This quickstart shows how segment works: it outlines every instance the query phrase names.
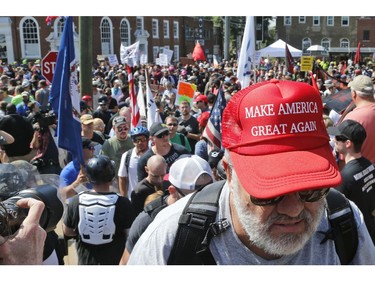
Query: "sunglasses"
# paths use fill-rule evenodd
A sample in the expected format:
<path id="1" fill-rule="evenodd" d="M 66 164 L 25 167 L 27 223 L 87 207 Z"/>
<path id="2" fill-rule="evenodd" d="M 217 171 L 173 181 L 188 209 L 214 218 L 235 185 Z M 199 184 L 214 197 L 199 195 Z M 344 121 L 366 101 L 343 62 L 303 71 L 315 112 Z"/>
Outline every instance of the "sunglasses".
<path id="1" fill-rule="evenodd" d="M 303 202 L 307 202 L 309 203 L 318 201 L 324 198 L 328 193 L 330 188 L 324 188 L 326 189 L 310 190 L 303 191 L 297 192 L 297 194 L 298 198 Z M 282 201 L 285 196 L 285 195 L 280 196 L 272 198 L 262 199 L 254 197 L 250 195 L 250 199 L 253 204 L 259 206 L 266 206 L 275 205 Z"/>
<path id="2" fill-rule="evenodd" d="M 176 123 L 170 123 L 166 125 L 170 127 L 172 126 L 175 127 L 179 125 Z"/>
<path id="3" fill-rule="evenodd" d="M 133 142 L 136 143 L 142 143 L 148 140 L 145 138 L 140 138 L 138 139 L 133 139 Z"/>
<path id="4" fill-rule="evenodd" d="M 128 131 L 129 130 L 128 127 L 117 127 L 118 132 Z"/>
<path id="5" fill-rule="evenodd" d="M 165 136 L 169 136 L 169 131 L 167 131 L 158 135 L 155 136 L 160 139 L 161 139 L 165 137 Z"/>

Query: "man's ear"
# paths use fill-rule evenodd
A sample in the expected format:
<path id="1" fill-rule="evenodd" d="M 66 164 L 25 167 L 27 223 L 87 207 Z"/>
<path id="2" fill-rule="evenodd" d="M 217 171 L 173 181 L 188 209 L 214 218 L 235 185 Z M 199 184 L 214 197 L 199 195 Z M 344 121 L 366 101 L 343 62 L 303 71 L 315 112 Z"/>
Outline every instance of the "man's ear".
<path id="1" fill-rule="evenodd" d="M 149 170 L 146 164 L 145 169 L 145 170 L 148 175 L 149 172 Z"/>
<path id="2" fill-rule="evenodd" d="M 176 198 L 178 194 L 177 190 L 176 189 L 173 185 L 170 185 L 168 188 L 168 189 L 170 196 L 173 196 L 171 197 Z"/>

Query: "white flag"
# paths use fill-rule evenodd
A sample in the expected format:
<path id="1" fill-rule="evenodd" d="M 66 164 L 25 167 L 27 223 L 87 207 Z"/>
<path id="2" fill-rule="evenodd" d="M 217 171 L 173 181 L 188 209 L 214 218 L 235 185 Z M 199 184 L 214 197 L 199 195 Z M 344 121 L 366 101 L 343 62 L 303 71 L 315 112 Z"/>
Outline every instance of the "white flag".
<path id="1" fill-rule="evenodd" d="M 139 80 L 139 87 L 137 97 L 137 101 L 140 114 L 141 117 L 146 117 L 146 110 L 144 96 L 143 88 L 141 83 Z"/>
<path id="2" fill-rule="evenodd" d="M 127 47 L 121 44 L 120 51 L 120 55 L 121 63 L 126 64 L 132 67 L 136 65 L 137 65 L 139 54 L 139 41 L 137 41 L 137 42 Z"/>
<path id="3" fill-rule="evenodd" d="M 254 63 L 255 49 L 255 33 L 254 16 L 246 16 L 246 25 L 244 31 L 243 39 L 242 41 L 240 54 L 238 60 L 237 78 L 240 82 L 242 88 L 248 87 L 250 83 L 250 72 L 251 68 Z"/>
<path id="4" fill-rule="evenodd" d="M 151 126 L 151 125 L 156 122 L 161 122 L 161 118 L 157 111 L 155 101 L 153 95 L 153 94 L 149 85 L 148 73 L 148 69 L 145 70 L 146 78 L 146 93 L 147 113 L 147 127 L 149 131 Z"/>

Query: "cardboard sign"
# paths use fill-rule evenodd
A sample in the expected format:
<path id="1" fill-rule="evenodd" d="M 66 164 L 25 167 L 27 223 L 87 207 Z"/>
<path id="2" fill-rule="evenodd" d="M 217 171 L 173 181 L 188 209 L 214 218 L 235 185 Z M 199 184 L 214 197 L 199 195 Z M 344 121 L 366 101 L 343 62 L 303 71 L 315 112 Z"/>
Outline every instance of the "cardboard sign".
<path id="1" fill-rule="evenodd" d="M 313 64 L 313 57 L 311 56 L 302 56 L 301 59 L 301 70 L 302 72 L 306 72 L 306 71 L 308 72 L 312 70 Z"/>

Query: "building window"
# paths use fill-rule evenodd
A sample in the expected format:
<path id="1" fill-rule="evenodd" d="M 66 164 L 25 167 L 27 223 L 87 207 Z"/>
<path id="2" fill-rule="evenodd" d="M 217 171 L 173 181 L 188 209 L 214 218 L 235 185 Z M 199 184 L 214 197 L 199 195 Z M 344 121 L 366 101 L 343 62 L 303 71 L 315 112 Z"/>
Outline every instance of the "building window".
<path id="1" fill-rule="evenodd" d="M 341 25 L 344 26 L 349 26 L 349 17 L 348 16 L 344 16 L 342 17 L 341 18 Z"/>
<path id="2" fill-rule="evenodd" d="M 142 17 L 137 17 L 136 20 L 136 30 L 142 31 L 143 29 L 144 31 L 144 18 Z"/>
<path id="3" fill-rule="evenodd" d="M 40 45 L 39 32 L 39 28 L 37 22 L 34 18 L 30 17 L 25 17 L 25 18 L 21 20 L 20 25 L 21 46 L 22 52 L 22 57 L 25 58 L 40 58 L 41 56 Z"/>
<path id="4" fill-rule="evenodd" d="M 158 22 L 159 23 L 157 19 L 153 19 L 152 22 L 152 34 L 153 38 L 159 38 L 159 26 Z"/>
<path id="5" fill-rule="evenodd" d="M 320 26 L 320 17 L 318 16 L 314 16 L 313 19 L 313 26 Z"/>
<path id="6" fill-rule="evenodd" d="M 120 40 L 122 45 L 125 46 L 129 46 L 131 41 L 130 36 L 130 25 L 128 20 L 124 18 L 124 19 L 121 20 L 120 27 Z"/>
<path id="7" fill-rule="evenodd" d="M 303 24 L 306 23 L 306 16 L 300 16 L 299 19 L 299 23 Z"/>
<path id="8" fill-rule="evenodd" d="M 327 16 L 327 26 L 334 26 L 334 17 L 332 16 Z"/>
<path id="9" fill-rule="evenodd" d="M 154 63 L 158 57 L 160 48 L 158 46 L 154 46 L 153 49 L 153 53 Z"/>
<path id="10" fill-rule="evenodd" d="M 307 50 L 311 45 L 311 39 L 309 38 L 304 38 L 302 41 L 302 51 L 304 52 L 308 51 Z"/>
<path id="11" fill-rule="evenodd" d="M 188 41 L 194 41 L 194 28 L 188 27 L 186 27 L 185 30 L 185 39 Z"/>
<path id="12" fill-rule="evenodd" d="M 178 21 L 174 21 L 173 23 L 173 27 L 174 39 L 179 39 L 179 23 Z"/>
<path id="13" fill-rule="evenodd" d="M 349 48 L 350 43 L 348 39 L 347 38 L 343 38 L 341 39 L 340 40 L 340 48 Z"/>
<path id="14" fill-rule="evenodd" d="M 163 26 L 164 38 L 169 38 L 169 22 L 168 20 L 164 20 L 163 22 Z"/>
<path id="15" fill-rule="evenodd" d="M 291 16 L 284 16 L 284 25 L 291 25 L 292 21 Z"/>
<path id="16" fill-rule="evenodd" d="M 326 38 L 323 38 L 321 41 L 321 47 L 322 45 L 325 49 L 326 50 L 328 51 L 330 47 L 330 39 Z"/>
<path id="17" fill-rule="evenodd" d="M 370 31 L 368 30 L 363 30 L 363 41 L 370 41 Z"/>
<path id="18" fill-rule="evenodd" d="M 105 55 L 113 54 L 112 41 L 113 36 L 112 35 L 112 24 L 109 18 L 108 17 L 104 17 L 101 22 L 100 29 L 101 36 L 101 40 L 102 54 Z"/>
<path id="19" fill-rule="evenodd" d="M 61 17 L 57 19 L 56 19 L 54 23 L 54 27 L 56 36 L 56 38 L 61 38 L 63 32 L 64 26 L 64 19 L 65 18 Z"/>
<path id="20" fill-rule="evenodd" d="M 175 62 L 179 62 L 180 60 L 179 47 L 180 46 L 176 45 L 174 47 L 174 54 L 173 52 L 174 60 Z"/>

